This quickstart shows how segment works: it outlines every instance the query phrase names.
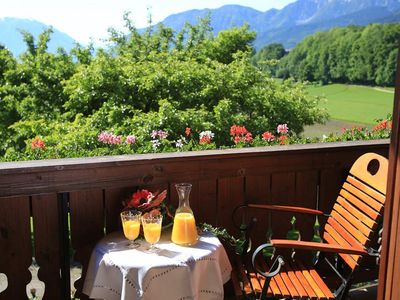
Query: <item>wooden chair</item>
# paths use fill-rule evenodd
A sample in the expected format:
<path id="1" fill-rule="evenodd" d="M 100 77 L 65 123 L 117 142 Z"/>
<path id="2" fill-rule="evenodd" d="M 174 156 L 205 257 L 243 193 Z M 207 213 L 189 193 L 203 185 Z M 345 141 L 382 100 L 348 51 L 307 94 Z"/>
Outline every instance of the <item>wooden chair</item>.
<path id="1" fill-rule="evenodd" d="M 250 295 L 264 299 L 272 298 L 305 299 L 343 299 L 347 295 L 355 273 L 359 268 L 362 259 L 366 256 L 379 256 L 379 251 L 370 248 L 371 243 L 381 221 L 385 199 L 388 164 L 387 159 L 374 153 L 367 153 L 358 158 L 351 168 L 348 176 L 340 191 L 335 204 L 330 214 L 325 214 L 321 211 L 307 208 L 272 205 L 257 205 L 247 204 L 246 208 L 309 214 L 327 217 L 322 236 L 323 242 L 314 242 L 272 239 L 267 243 L 260 245 L 251 256 L 251 261 L 247 260 L 245 250 L 233 264 L 235 274 L 231 277 L 237 298 Z M 307 262 L 297 259 L 297 254 L 292 257 L 292 249 L 314 251 L 314 259 Z M 265 259 L 262 254 L 265 249 L 274 250 L 273 259 Z M 328 271 L 335 276 L 328 276 L 322 271 Z"/>

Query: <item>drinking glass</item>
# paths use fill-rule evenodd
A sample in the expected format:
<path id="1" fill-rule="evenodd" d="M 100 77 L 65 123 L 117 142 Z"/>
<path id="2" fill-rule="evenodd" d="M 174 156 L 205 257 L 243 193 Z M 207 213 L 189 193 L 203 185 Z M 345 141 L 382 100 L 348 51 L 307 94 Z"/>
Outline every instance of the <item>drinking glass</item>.
<path id="1" fill-rule="evenodd" d="M 162 219 L 162 215 L 156 215 L 154 216 L 146 216 L 141 218 L 142 222 L 145 240 L 150 244 L 150 246 L 147 250 L 150 252 L 155 252 L 159 249 L 154 246 L 159 240 L 161 235 Z"/>
<path id="2" fill-rule="evenodd" d="M 133 211 L 124 211 L 122 212 L 121 213 L 121 217 L 124 235 L 129 241 L 127 245 L 131 249 L 139 247 L 141 245 L 137 242 L 135 242 L 135 239 L 139 236 L 140 228 L 140 222 L 141 212 Z"/>

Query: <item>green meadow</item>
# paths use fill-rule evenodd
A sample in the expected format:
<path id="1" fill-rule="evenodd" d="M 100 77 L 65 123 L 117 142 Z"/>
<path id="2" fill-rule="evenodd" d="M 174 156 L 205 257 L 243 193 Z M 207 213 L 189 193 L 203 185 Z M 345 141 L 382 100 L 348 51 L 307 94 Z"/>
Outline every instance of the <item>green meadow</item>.
<path id="1" fill-rule="evenodd" d="M 354 85 L 340 84 L 331 84 L 322 86 L 316 85 L 309 85 L 308 90 L 309 94 L 313 96 L 320 96 L 325 99 L 321 104 L 322 107 L 326 108 L 330 116 L 330 120 L 326 124 L 322 125 L 307 126 L 304 131 L 304 135 L 309 136 L 320 136 L 332 132 L 339 132 L 344 128 L 348 128 L 354 126 L 370 126 L 376 123 L 376 119 L 382 119 L 386 118 L 388 114 L 392 112 L 394 95 L 394 88 L 385 88 Z"/>

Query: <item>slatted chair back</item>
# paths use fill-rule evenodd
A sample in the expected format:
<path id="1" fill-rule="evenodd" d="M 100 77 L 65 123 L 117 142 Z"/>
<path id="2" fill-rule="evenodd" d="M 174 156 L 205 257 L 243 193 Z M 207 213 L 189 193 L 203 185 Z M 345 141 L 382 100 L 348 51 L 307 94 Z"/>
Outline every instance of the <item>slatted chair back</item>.
<path id="1" fill-rule="evenodd" d="M 356 160 L 352 167 L 346 180 L 341 189 L 335 204 L 325 226 L 323 238 L 327 243 L 366 249 L 369 245 L 380 221 L 381 221 L 385 199 L 388 165 L 387 159 L 375 153 L 367 153 Z M 361 255 L 339 254 L 347 265 L 353 270 L 359 265 L 361 259 Z"/>

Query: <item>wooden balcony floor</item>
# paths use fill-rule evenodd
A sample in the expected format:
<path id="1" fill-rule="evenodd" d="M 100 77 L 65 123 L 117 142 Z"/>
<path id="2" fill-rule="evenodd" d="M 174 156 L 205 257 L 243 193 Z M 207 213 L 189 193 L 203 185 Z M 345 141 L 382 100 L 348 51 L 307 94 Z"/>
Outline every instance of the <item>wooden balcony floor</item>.
<path id="1" fill-rule="evenodd" d="M 363 287 L 351 289 L 349 293 L 349 299 L 354 300 L 368 300 L 377 299 L 377 281 L 375 281 Z"/>
<path id="2" fill-rule="evenodd" d="M 377 280 L 361 287 L 353 288 L 350 290 L 348 300 L 372 300 L 377 298 Z M 27 288 L 27 292 L 29 296 L 29 299 L 32 299 L 32 295 L 31 290 L 35 288 L 35 293 L 38 298 L 35 299 L 41 299 L 43 296 L 43 292 L 44 292 L 42 283 L 38 281 L 37 276 L 37 268 L 31 267 L 31 271 L 33 276 L 31 282 Z M 77 280 L 80 276 L 80 268 L 71 268 L 71 277 L 73 281 Z M 4 290 L 6 283 L 4 278 L 0 275 L 0 291 Z"/>

